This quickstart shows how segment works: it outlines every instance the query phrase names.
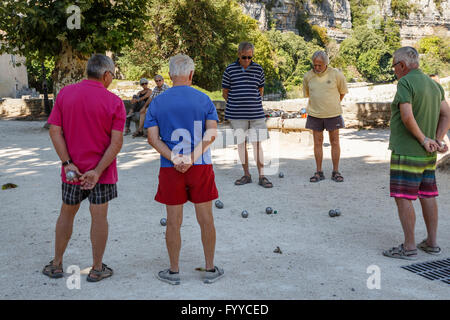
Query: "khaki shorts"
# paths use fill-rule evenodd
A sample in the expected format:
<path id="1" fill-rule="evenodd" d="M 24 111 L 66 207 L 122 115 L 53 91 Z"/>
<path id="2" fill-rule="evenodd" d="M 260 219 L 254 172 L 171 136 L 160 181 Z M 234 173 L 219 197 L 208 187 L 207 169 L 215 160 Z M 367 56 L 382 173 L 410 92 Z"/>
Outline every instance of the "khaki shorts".
<path id="1" fill-rule="evenodd" d="M 260 119 L 252 120 L 234 120 L 230 119 L 231 126 L 234 130 L 234 134 L 237 138 L 237 144 L 241 144 L 246 141 L 251 142 L 260 142 L 268 139 L 269 136 L 265 120 L 265 118 Z"/>

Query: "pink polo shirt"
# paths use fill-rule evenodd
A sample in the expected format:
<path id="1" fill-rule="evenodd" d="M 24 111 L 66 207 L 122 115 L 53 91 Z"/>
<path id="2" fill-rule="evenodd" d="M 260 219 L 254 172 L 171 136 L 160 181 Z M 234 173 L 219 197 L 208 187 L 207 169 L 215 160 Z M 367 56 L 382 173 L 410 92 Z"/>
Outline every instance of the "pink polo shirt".
<path id="1" fill-rule="evenodd" d="M 122 100 L 117 96 L 106 89 L 101 82 L 90 80 L 84 80 L 78 83 L 66 86 L 60 90 L 47 123 L 62 127 L 63 132 L 68 152 L 72 161 L 79 169 L 82 174 L 95 168 L 103 156 L 111 141 L 111 134 L 112 130 L 123 131 L 126 118 L 126 111 Z M 105 184 L 113 184 L 117 182 L 118 178 L 116 159 L 107 167 L 99 179 L 98 183 Z M 64 167 L 61 171 L 62 181 L 67 183 L 76 184 L 66 180 L 64 172 Z"/>

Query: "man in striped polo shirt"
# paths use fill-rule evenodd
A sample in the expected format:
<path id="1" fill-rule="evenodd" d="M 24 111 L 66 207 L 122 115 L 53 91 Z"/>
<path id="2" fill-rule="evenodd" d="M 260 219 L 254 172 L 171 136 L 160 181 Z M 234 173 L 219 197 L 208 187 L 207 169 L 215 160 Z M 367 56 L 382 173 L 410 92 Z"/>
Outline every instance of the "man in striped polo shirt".
<path id="1" fill-rule="evenodd" d="M 414 230 L 415 226 L 415 213 L 412 201 L 419 198 L 427 231 L 427 238 L 417 245 L 418 248 L 430 254 L 439 255 L 442 249 L 437 245 L 438 208 L 436 199 L 438 192 L 435 175 L 437 152 L 445 152 L 449 149 L 442 141 L 445 135 L 450 128 L 450 109 L 445 99 L 443 88 L 419 69 L 419 54 L 413 47 L 404 47 L 397 50 L 394 54 L 392 67 L 398 79 L 397 92 L 391 106 L 390 136 L 389 149 L 392 150 L 390 170 L 390 196 L 395 198 L 404 235 L 404 242 L 399 246 L 383 252 L 386 257 L 413 260 L 417 258 L 417 253 Z"/>
<path id="2" fill-rule="evenodd" d="M 263 68 L 258 64 L 252 61 L 254 53 L 254 46 L 248 42 L 243 42 L 239 44 L 238 53 L 238 59 L 227 67 L 223 75 L 222 85 L 223 91 L 223 96 L 227 103 L 225 113 L 225 118 L 229 120 L 237 138 L 238 150 L 240 160 L 245 174 L 239 179 L 235 181 L 235 185 L 243 185 L 252 182 L 248 164 L 247 140 L 253 144 L 254 155 L 257 164 L 259 176 L 259 185 L 269 189 L 274 186 L 264 175 L 263 168 L 264 170 L 263 152 L 261 143 L 268 138 L 267 127 L 265 123 L 265 116 L 262 105 L 262 101 L 265 79 Z"/>

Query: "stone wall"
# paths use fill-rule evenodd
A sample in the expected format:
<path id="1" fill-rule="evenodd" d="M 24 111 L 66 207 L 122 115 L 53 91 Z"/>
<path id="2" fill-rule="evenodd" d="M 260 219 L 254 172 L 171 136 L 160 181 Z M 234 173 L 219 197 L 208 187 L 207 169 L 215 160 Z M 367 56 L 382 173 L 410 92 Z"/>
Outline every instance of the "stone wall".
<path id="1" fill-rule="evenodd" d="M 390 119 L 390 102 L 354 102 L 343 105 L 343 116 L 347 128 L 380 127 L 388 127 Z M 275 102 L 263 101 L 263 107 L 266 114 L 273 114 L 276 110 L 281 116 L 266 118 L 266 122 L 269 129 L 282 129 L 285 131 L 291 131 L 300 130 L 305 128 L 306 118 L 299 118 L 298 114 L 301 109 L 306 107 L 307 99 L 297 99 Z M 226 105 L 224 101 L 213 101 L 217 110 L 220 122 L 224 122 L 225 109 Z M 294 114 L 294 119 L 288 117 Z"/>
<path id="2" fill-rule="evenodd" d="M 45 116 L 45 106 L 43 98 L 30 98 L 25 96 L 21 99 L 16 99 L 10 98 L 0 99 L 0 117 L 15 118 L 26 118 L 32 120 Z M 53 99 L 49 99 L 50 109 L 53 105 Z"/>
<path id="3" fill-rule="evenodd" d="M 343 106 L 343 116 L 346 123 L 346 127 L 384 127 L 388 125 L 390 117 L 390 103 L 386 102 L 382 103 L 378 102 L 357 102 L 347 104 Z M 283 116 L 271 117 L 267 118 L 268 127 L 272 129 L 284 129 L 287 131 L 300 129 L 304 129 L 306 119 L 298 117 L 299 112 L 302 108 L 306 107 L 307 99 L 295 99 L 297 100 L 281 101 L 277 102 L 267 101 L 263 101 L 263 107 L 266 114 L 272 114 L 276 111 Z M 34 120 L 40 118 L 45 117 L 44 100 L 40 98 L 24 99 L 0 99 L 0 117 L 11 118 L 24 118 L 30 120 Z M 213 101 L 216 107 L 220 122 L 225 122 L 225 109 L 226 105 L 224 101 Z M 130 100 L 123 100 L 127 113 L 131 105 Z M 53 106 L 53 102 L 50 98 L 50 105 Z M 290 118 L 291 114 L 294 119 Z"/>

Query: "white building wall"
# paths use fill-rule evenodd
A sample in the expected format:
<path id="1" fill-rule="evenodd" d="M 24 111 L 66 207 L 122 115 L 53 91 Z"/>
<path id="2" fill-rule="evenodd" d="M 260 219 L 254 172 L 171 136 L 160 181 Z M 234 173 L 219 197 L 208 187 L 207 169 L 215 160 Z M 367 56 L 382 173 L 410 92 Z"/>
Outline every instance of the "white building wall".
<path id="1" fill-rule="evenodd" d="M 28 80 L 24 57 L 8 54 L 0 55 L 0 97 L 7 97 L 16 98 L 17 92 L 23 88 L 28 88 Z M 15 63 L 21 63 L 21 66 L 16 66 Z"/>

